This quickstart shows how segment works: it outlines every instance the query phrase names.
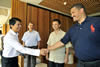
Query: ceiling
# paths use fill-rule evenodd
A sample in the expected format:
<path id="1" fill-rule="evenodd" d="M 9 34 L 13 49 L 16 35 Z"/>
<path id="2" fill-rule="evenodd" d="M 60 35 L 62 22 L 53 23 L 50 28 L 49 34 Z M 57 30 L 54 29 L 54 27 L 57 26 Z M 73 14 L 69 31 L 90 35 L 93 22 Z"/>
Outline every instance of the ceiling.
<path id="1" fill-rule="evenodd" d="M 70 14 L 70 8 L 73 4 L 80 3 L 82 3 L 86 8 L 88 16 L 89 15 L 97 13 L 100 13 L 100 0 L 43 0 L 39 5 L 45 6 L 49 8 L 56 9 L 54 10 L 60 11 L 64 13 Z M 65 2 L 68 4 L 64 5 L 64 3 Z"/>
<path id="2" fill-rule="evenodd" d="M 87 12 L 88 15 L 93 16 L 100 15 L 100 0 L 19 0 L 25 2 L 35 5 L 36 5 L 40 7 L 41 7 L 51 10 L 58 12 L 63 14 L 71 16 L 70 15 L 70 7 L 74 4 L 78 3 L 82 3 L 86 8 Z M 64 5 L 64 3 L 65 2 L 68 4 Z"/>

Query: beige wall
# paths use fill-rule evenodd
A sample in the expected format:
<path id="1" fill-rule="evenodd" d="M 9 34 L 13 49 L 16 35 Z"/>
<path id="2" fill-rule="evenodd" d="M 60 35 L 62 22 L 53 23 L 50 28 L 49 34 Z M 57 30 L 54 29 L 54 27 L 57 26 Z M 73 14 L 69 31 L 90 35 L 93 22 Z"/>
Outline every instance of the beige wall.
<path id="1" fill-rule="evenodd" d="M 0 23 L 0 30 L 2 30 L 2 25 Z"/>
<path id="2" fill-rule="evenodd" d="M 10 16 L 11 3 L 11 0 L 0 0 L 0 24 L 4 24 L 8 22 L 8 19 Z M 0 29 L 1 29 L 1 28 L 0 27 Z"/>
<path id="3" fill-rule="evenodd" d="M 0 6 L 7 7 L 7 8 L 11 8 L 11 0 L 0 0 Z"/>

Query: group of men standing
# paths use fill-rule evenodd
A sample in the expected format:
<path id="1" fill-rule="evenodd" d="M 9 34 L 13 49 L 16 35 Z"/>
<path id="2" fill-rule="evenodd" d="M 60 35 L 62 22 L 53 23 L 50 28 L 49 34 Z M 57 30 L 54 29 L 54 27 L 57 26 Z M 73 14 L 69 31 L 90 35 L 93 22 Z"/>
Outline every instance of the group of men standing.
<path id="1" fill-rule="evenodd" d="M 82 4 L 78 3 L 79 4 L 74 4 L 71 8 L 71 15 L 73 19 L 73 21 L 78 22 L 72 26 L 67 33 L 66 33 L 60 29 L 61 23 L 58 19 L 54 19 L 52 22 L 52 27 L 54 30 L 55 31 L 51 32 L 47 43 L 48 44 L 48 48 L 44 49 L 34 49 L 37 48 L 37 44 L 39 47 L 39 44 L 40 40 L 41 40 L 38 32 L 34 30 L 33 29 L 34 24 L 30 23 L 29 23 L 28 27 L 29 29 L 28 31 L 24 33 L 24 35 L 22 39 L 24 45 L 23 47 L 19 41 L 18 36 L 18 32 L 20 31 L 21 25 L 21 20 L 17 18 L 12 18 L 9 20 L 10 30 L 5 36 L 4 39 L 4 44 L 3 55 L 2 60 L 3 58 L 2 64 L 3 62 L 3 67 L 18 67 L 18 61 L 17 57 L 22 53 L 31 55 L 35 56 L 39 56 L 41 55 L 46 56 L 46 57 L 49 61 L 49 67 L 64 67 L 64 63 L 68 62 L 68 58 L 69 50 L 70 49 L 66 48 L 67 49 L 66 53 L 67 59 L 66 58 L 65 55 L 65 45 L 69 42 L 71 42 L 75 51 L 75 55 L 78 59 L 78 63 L 77 67 L 100 67 L 100 33 L 100 18 L 94 17 L 89 17 L 87 16 L 85 7 Z M 36 57 L 34 57 L 28 56 L 28 58 L 34 58 L 34 60 L 32 59 L 32 63 L 30 62 L 28 62 L 32 64 L 32 66 L 35 66 Z M 49 54 L 49 59 L 48 56 L 48 52 Z M 69 47 L 68 45 L 67 47 Z"/>

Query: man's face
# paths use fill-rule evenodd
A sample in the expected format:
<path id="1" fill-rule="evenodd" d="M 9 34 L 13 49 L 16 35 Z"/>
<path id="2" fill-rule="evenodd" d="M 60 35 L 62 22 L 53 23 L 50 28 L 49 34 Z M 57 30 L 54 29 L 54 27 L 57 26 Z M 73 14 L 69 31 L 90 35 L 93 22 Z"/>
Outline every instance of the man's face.
<path id="1" fill-rule="evenodd" d="M 32 23 L 31 24 L 30 22 L 28 26 L 29 30 L 33 30 L 34 26 Z"/>
<path id="2" fill-rule="evenodd" d="M 19 32 L 21 28 L 21 23 L 19 21 L 15 21 L 17 22 L 13 25 L 11 25 L 13 31 L 15 32 Z"/>
<path id="3" fill-rule="evenodd" d="M 79 21 L 81 16 L 81 9 L 79 9 L 75 7 L 74 6 L 71 10 L 71 15 L 73 19 L 73 21 Z"/>
<path id="4" fill-rule="evenodd" d="M 55 21 L 53 22 L 52 23 L 52 28 L 55 30 L 59 29 L 61 25 L 56 21 Z"/>

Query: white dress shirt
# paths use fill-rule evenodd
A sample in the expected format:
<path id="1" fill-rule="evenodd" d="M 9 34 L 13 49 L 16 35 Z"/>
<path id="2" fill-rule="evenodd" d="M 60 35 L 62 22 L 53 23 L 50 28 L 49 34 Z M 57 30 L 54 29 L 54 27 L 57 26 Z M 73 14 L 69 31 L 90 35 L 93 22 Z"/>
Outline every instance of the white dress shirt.
<path id="1" fill-rule="evenodd" d="M 33 46 L 37 46 L 37 44 L 40 40 L 40 37 L 38 32 L 34 30 L 32 32 L 26 31 L 28 32 L 25 32 L 22 38 L 22 41 L 25 42 L 25 46 L 29 46 L 29 47 Z"/>
<path id="2" fill-rule="evenodd" d="M 18 38 L 18 34 L 16 33 L 12 30 L 11 30 L 5 35 L 4 40 L 4 44 L 3 57 L 5 57 L 10 58 L 11 56 L 11 58 L 14 57 L 18 56 L 20 53 L 29 54 L 30 55 L 39 56 L 40 54 L 40 50 L 38 49 L 32 49 L 23 47 L 20 43 Z"/>

